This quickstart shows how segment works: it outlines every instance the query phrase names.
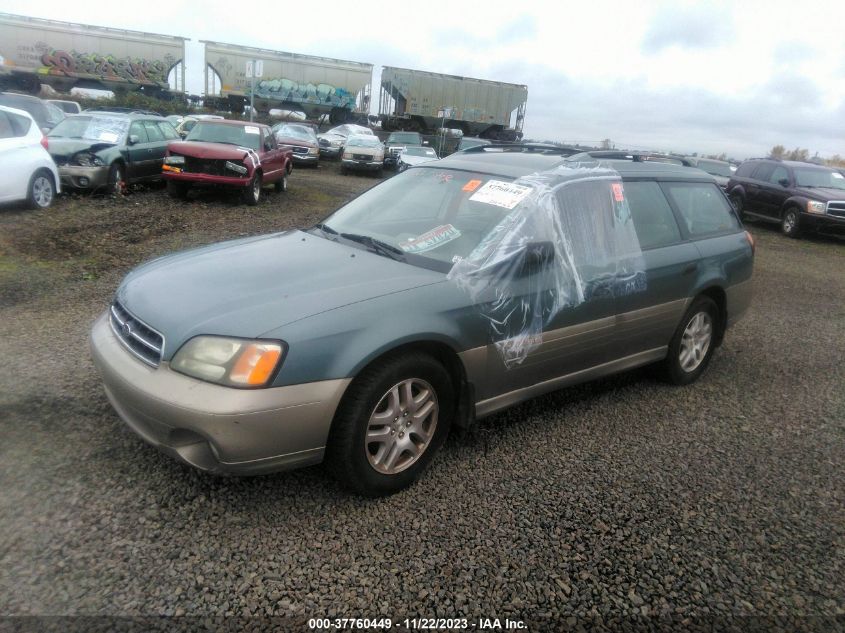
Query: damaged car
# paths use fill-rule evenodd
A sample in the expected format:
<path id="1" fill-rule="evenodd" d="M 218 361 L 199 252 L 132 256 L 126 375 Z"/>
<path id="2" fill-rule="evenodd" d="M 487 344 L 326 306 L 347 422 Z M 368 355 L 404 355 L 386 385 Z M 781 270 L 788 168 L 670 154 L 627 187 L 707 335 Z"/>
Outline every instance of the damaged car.
<path id="1" fill-rule="evenodd" d="M 245 202 L 250 205 L 256 205 L 260 200 L 263 188 L 272 184 L 279 193 L 287 190 L 287 180 L 293 167 L 292 152 L 289 148 L 279 146 L 270 127 L 266 125 L 241 121 L 219 120 L 201 120 L 193 127 L 184 140 L 170 143 L 161 169 L 167 184 L 168 193 L 174 198 L 185 199 L 192 187 L 209 186 L 232 188 L 240 191 Z"/>
<path id="2" fill-rule="evenodd" d="M 338 158 L 342 153 L 347 138 L 352 135 L 373 135 L 373 131 L 366 127 L 354 124 L 343 124 L 318 135 L 321 156 L 328 158 Z"/>
<path id="3" fill-rule="evenodd" d="M 170 122 L 159 116 L 140 114 L 126 114 L 106 112 L 93 112 L 68 116 L 48 133 L 48 150 L 58 167 L 62 186 L 79 190 L 97 191 L 103 189 L 110 193 L 121 193 L 131 184 L 161 180 L 161 170 L 168 143 L 179 137 Z"/>
<path id="4" fill-rule="evenodd" d="M 397 166 L 398 171 L 403 171 L 410 167 L 423 164 L 429 162 L 438 160 L 438 156 L 435 150 L 429 147 L 407 147 L 399 154 Z"/>
<path id="5" fill-rule="evenodd" d="M 324 463 L 344 485 L 365 496 L 387 495 L 409 486 L 429 465 L 453 427 L 470 428 L 476 420 L 541 394 L 632 368 L 656 363 L 671 384 L 689 384 L 703 375 L 730 327 L 749 308 L 754 243 L 712 177 L 700 170 L 659 163 L 618 160 L 573 165 L 545 147 L 535 151 L 528 145 L 491 152 L 471 150 L 407 170 L 365 192 L 310 228 L 238 239 L 159 258 L 130 271 L 93 327 L 90 344 L 109 399 L 124 422 L 144 440 L 185 463 L 213 473 L 253 474 Z"/>

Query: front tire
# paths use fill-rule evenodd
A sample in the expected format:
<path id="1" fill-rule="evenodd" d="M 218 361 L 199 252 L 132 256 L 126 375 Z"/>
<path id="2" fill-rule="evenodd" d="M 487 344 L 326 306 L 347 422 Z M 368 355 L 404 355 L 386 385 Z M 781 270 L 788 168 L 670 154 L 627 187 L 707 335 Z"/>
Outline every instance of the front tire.
<path id="1" fill-rule="evenodd" d="M 715 302 L 708 297 L 701 296 L 694 301 L 683 317 L 670 343 L 667 357 L 664 362 L 664 371 L 666 379 L 671 383 L 677 385 L 685 385 L 694 382 L 703 374 L 710 362 L 717 340 L 716 333 L 719 311 Z"/>
<path id="2" fill-rule="evenodd" d="M 340 482 L 361 495 L 371 497 L 390 495 L 410 486 L 429 464 L 447 437 L 455 411 L 455 395 L 450 375 L 438 361 L 425 353 L 412 352 L 396 355 L 366 369 L 353 381 L 337 412 L 326 448 L 326 464 Z"/>
<path id="3" fill-rule="evenodd" d="M 109 194 L 114 195 L 120 195 L 124 194 L 126 189 L 125 174 L 125 167 L 120 163 L 113 163 L 109 170 L 106 187 Z"/>
<path id="4" fill-rule="evenodd" d="M 48 170 L 41 169 L 33 174 L 30 180 L 27 192 L 27 203 L 29 208 L 34 209 L 45 209 L 50 207 L 55 197 L 55 183 L 52 175 Z"/>
<path id="5" fill-rule="evenodd" d="M 796 238 L 800 237 L 801 231 L 801 222 L 800 211 L 794 207 L 790 207 L 784 212 L 781 223 L 781 230 L 784 235 L 791 238 Z"/>
<path id="6" fill-rule="evenodd" d="M 261 197 L 262 181 L 262 173 L 256 172 L 244 192 L 244 199 L 247 204 L 251 206 L 256 206 L 259 202 Z"/>

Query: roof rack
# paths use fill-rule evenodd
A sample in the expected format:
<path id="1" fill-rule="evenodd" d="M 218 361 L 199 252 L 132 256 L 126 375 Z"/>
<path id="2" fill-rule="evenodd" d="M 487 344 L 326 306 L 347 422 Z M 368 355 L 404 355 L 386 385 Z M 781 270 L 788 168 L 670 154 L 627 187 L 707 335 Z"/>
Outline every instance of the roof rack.
<path id="1" fill-rule="evenodd" d="M 684 166 L 693 167 L 692 161 L 682 156 L 673 155 L 656 152 L 619 150 L 589 150 L 578 153 L 588 154 L 591 158 L 610 160 L 629 160 L 633 162 L 670 162 L 674 163 L 679 162 Z"/>
<path id="2" fill-rule="evenodd" d="M 579 148 L 540 143 L 496 143 L 494 144 L 473 146 L 460 151 L 467 154 L 476 153 L 526 153 L 568 156 L 573 154 L 582 152 L 583 150 Z"/>

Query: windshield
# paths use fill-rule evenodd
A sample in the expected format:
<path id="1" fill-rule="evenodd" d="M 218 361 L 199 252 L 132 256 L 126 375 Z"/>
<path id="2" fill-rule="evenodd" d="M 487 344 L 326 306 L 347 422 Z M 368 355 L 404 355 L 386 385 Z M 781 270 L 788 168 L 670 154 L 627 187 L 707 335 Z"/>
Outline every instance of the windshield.
<path id="1" fill-rule="evenodd" d="M 839 189 L 845 189 L 845 176 L 838 172 L 831 170 L 815 168 L 800 168 L 794 168 L 796 185 L 800 187 L 821 187 Z"/>
<path id="2" fill-rule="evenodd" d="M 507 192 L 509 180 L 478 173 L 440 169 L 418 168 L 400 174 L 366 192 L 330 216 L 323 224 L 339 234 L 366 235 L 404 252 L 408 262 L 447 272 L 455 262 L 468 256 L 501 220 L 522 201 L 524 187 L 516 187 L 516 192 Z"/>
<path id="3" fill-rule="evenodd" d="M 388 143 L 404 143 L 421 144 L 420 136 L 416 133 L 391 133 L 388 139 Z"/>
<path id="4" fill-rule="evenodd" d="M 432 148 L 420 147 L 408 147 L 403 151 L 403 155 L 417 156 L 437 158 L 436 152 Z"/>
<path id="5" fill-rule="evenodd" d="M 698 160 L 697 167 L 710 174 L 716 176 L 731 177 L 732 173 L 729 163 L 723 163 L 718 161 L 706 160 Z"/>
<path id="6" fill-rule="evenodd" d="M 294 125 L 281 125 L 275 131 L 276 135 L 280 137 L 286 137 L 309 141 L 313 142 L 317 142 L 316 133 L 311 129 L 306 127 Z"/>
<path id="7" fill-rule="evenodd" d="M 252 125 L 235 125 L 224 123 L 217 123 L 210 121 L 198 121 L 184 140 L 189 141 L 196 141 L 228 144 L 255 150 L 260 150 L 260 128 Z"/>
<path id="8" fill-rule="evenodd" d="M 381 142 L 376 136 L 355 135 L 348 138 L 346 144 L 347 147 L 381 147 Z"/>
<path id="9" fill-rule="evenodd" d="M 129 127 L 129 119 L 121 117 L 97 116 L 88 116 L 76 115 L 64 119 L 49 132 L 48 137 L 58 138 L 81 139 L 115 144 L 125 137 Z"/>

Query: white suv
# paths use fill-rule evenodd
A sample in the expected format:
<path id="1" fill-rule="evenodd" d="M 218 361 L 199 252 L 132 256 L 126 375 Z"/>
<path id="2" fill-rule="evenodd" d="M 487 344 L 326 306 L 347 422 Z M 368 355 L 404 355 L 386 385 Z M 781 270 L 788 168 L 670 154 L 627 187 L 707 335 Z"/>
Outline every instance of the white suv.
<path id="1" fill-rule="evenodd" d="M 25 200 L 31 208 L 40 209 L 49 207 L 60 190 L 60 181 L 55 163 L 47 151 L 47 139 L 31 116 L 26 111 L 0 106 L 0 202 Z"/>

